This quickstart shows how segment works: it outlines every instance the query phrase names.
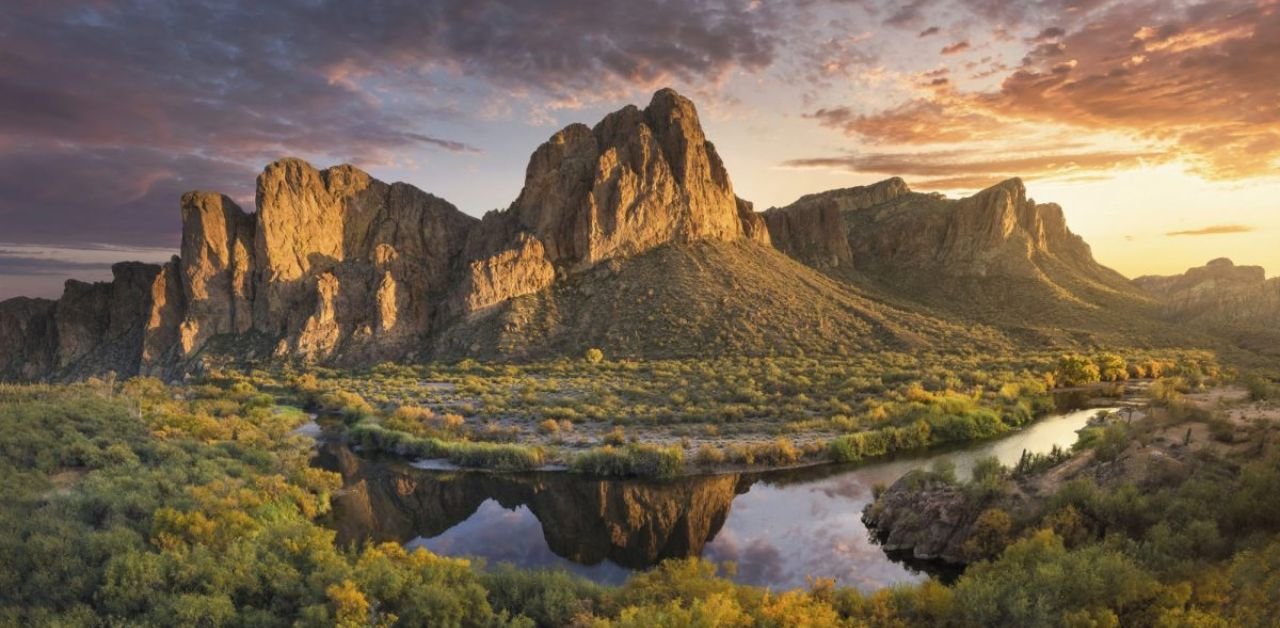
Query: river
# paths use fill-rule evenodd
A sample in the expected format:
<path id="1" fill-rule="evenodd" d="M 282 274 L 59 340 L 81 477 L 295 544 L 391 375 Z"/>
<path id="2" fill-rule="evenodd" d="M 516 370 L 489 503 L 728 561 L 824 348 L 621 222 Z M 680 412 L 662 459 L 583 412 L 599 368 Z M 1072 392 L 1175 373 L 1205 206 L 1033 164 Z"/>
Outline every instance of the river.
<path id="1" fill-rule="evenodd" d="M 688 477 L 670 481 L 592 479 L 568 473 L 503 474 L 422 470 L 397 460 L 365 458 L 334 442 L 321 446 L 315 464 L 342 473 L 345 487 L 335 498 L 331 522 L 341 542 L 396 541 L 444 555 L 482 558 L 487 564 L 510 563 L 523 568 L 558 567 L 604 583 L 619 583 L 635 570 L 647 568 L 666 558 L 700 555 L 715 562 L 734 561 L 737 581 L 780 589 L 805 587 L 807 577 L 834 578 L 838 584 L 868 590 L 925 579 L 938 566 L 912 565 L 885 554 L 860 520 L 863 508 L 871 502 L 873 486 L 891 484 L 910 470 L 929 467 L 941 459 L 953 462 L 961 479 L 967 476 L 976 460 L 991 455 L 1012 466 L 1024 451 L 1041 452 L 1076 442 L 1076 433 L 1098 409 L 1085 409 L 1049 416 L 1004 437 L 949 450 L 852 465 L 826 465 L 795 470 Z"/>

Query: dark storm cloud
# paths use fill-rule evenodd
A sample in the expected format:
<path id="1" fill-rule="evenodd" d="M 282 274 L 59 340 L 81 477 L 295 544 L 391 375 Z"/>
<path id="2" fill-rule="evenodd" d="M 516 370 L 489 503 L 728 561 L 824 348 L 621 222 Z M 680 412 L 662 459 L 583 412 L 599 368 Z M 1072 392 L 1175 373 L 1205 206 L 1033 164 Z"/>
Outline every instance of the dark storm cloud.
<path id="1" fill-rule="evenodd" d="M 1044 29 L 1034 37 L 1030 38 L 1029 41 L 1033 43 L 1037 43 L 1049 41 L 1060 38 L 1065 34 L 1065 30 L 1059 27 L 1050 27 Z"/>
<path id="2" fill-rule="evenodd" d="M 420 147 L 464 154 L 478 149 L 432 129 L 441 122 L 468 115 L 458 83 L 461 76 L 483 85 L 559 98 L 587 88 L 600 92 L 671 79 L 714 82 L 735 68 L 759 69 L 774 60 L 776 15 L 767 7 L 749 8 L 745 0 L 656 1 L 610 0 L 596 2 L 551 0 L 534 5 L 516 0 L 357 1 L 291 0 L 276 2 L 138 2 L 49 2 L 7 7 L 0 19 L 0 229 L 6 239 L 31 238 L 54 242 L 98 241 L 175 244 L 177 196 L 187 188 L 212 188 L 244 198 L 251 189 L 255 168 L 283 154 L 319 155 L 361 164 L 387 163 L 397 153 Z"/>

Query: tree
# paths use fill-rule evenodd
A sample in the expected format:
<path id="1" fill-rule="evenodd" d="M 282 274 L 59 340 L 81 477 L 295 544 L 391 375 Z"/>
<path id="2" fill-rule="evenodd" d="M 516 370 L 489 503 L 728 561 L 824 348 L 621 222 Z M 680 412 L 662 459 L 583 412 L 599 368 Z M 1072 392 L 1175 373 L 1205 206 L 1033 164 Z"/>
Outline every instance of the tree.
<path id="1" fill-rule="evenodd" d="M 1099 376 L 1102 381 L 1113 382 L 1127 380 L 1129 376 L 1128 364 L 1122 356 L 1114 353 L 1103 353 L 1098 356 L 1096 361 L 1099 372 Z"/>
<path id="2" fill-rule="evenodd" d="M 1005 510 L 993 507 L 982 512 L 975 521 L 972 533 L 963 545 L 963 552 L 972 559 L 980 559 L 996 555 L 1003 550 L 1008 543 L 1013 523 L 1011 517 Z"/>
<path id="3" fill-rule="evenodd" d="M 604 354 L 599 348 L 593 347 L 588 349 L 587 349 L 584 355 L 584 359 L 591 364 L 600 364 L 604 359 Z"/>
<path id="4" fill-rule="evenodd" d="M 1101 374 L 1098 365 L 1091 359 L 1085 356 L 1077 354 L 1064 354 L 1059 358 L 1057 367 L 1055 380 L 1060 386 L 1069 387 L 1095 383 L 1101 380 Z"/>

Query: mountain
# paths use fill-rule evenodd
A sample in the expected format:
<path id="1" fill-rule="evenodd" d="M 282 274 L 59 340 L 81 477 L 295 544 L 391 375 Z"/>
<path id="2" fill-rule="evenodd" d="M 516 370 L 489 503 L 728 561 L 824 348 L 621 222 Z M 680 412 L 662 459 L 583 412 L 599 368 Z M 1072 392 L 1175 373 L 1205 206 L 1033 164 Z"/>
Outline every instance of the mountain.
<path id="1" fill-rule="evenodd" d="M 892 178 L 875 184 L 808 195 L 787 206 L 763 212 L 773 245 L 799 261 L 856 285 L 890 303 L 952 319 L 993 325 L 1021 338 L 1064 342 L 1126 334 L 1138 330 L 1149 336 L 1143 322 L 1152 300 L 1124 276 L 1096 262 L 1086 241 L 1068 229 L 1061 206 L 1030 200 L 1021 179 L 1010 179 L 961 200 L 913 192 L 902 179 Z"/>
<path id="2" fill-rule="evenodd" d="M 181 197 L 181 253 L 166 264 L 118 263 L 110 283 L 68 282 L 60 300 L 14 299 L 0 303 L 0 378 L 13 379 L 71 378 L 103 373 L 173 376 L 220 361 L 300 360 L 345 366 L 392 360 L 549 358 L 598 346 L 614 357 L 681 357 L 731 353 L 758 355 L 973 347 L 1010 348 L 1021 342 L 1075 344 L 1151 338 L 1153 297 L 1093 259 L 1087 243 L 1069 231 L 1058 205 L 1034 203 L 1016 178 L 960 200 L 912 192 L 902 179 L 808 195 L 788 206 L 759 213 L 736 195 L 724 163 L 704 134 L 693 102 L 665 88 L 644 109 L 627 105 L 592 126 L 570 124 L 532 152 L 521 193 L 509 207 L 477 219 L 411 184 L 382 182 L 347 164 L 321 170 L 292 157 L 268 165 L 258 177 L 254 212 L 246 211 L 222 194 L 196 191 Z"/>
<path id="3" fill-rule="evenodd" d="M 1160 304 L 1160 317 L 1184 326 L 1211 330 L 1228 337 L 1244 347 L 1274 354 L 1280 346 L 1280 278 L 1267 279 L 1265 270 L 1258 266 L 1237 266 L 1231 259 L 1219 258 L 1209 262 L 1204 266 L 1189 269 L 1184 274 L 1171 276 L 1145 276 L 1135 279 L 1134 283 L 1156 298 Z"/>

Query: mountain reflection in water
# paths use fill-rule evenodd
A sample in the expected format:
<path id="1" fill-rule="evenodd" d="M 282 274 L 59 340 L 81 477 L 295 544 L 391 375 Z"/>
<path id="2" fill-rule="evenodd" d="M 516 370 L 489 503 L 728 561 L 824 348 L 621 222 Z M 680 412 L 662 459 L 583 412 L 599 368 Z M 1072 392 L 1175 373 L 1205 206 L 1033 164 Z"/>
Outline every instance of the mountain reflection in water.
<path id="1" fill-rule="evenodd" d="M 888 485 L 912 469 L 929 466 L 941 458 L 952 461 L 963 478 L 978 458 L 994 455 L 1007 464 L 1015 463 L 1023 451 L 1044 452 L 1056 445 L 1069 446 L 1094 410 L 1083 410 L 1050 417 L 1001 439 L 947 451 L 856 465 L 829 465 L 787 471 L 688 477 L 670 481 L 594 479 L 568 473 L 503 474 L 422 470 L 393 458 L 366 458 L 335 442 L 322 445 L 315 464 L 342 474 L 345 488 L 334 497 L 331 521 L 341 542 L 397 541 L 445 555 L 479 557 L 491 564 L 506 562 L 525 568 L 561 567 L 600 582 L 622 582 L 632 570 L 647 568 L 665 559 L 700 555 L 714 561 L 737 563 L 737 581 L 782 589 L 806 586 L 806 577 L 833 577 L 842 585 L 869 589 L 927 578 L 918 566 L 887 556 L 861 523 L 861 511 L 871 500 L 875 484 Z"/>

